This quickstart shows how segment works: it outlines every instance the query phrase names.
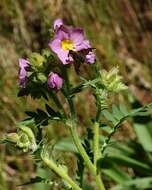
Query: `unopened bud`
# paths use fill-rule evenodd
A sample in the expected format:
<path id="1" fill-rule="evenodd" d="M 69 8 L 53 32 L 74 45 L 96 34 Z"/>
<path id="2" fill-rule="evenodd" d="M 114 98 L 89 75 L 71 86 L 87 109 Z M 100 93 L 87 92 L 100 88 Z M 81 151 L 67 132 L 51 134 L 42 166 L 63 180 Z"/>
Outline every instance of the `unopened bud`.
<path id="1" fill-rule="evenodd" d="M 112 69 L 108 72 L 104 70 L 101 73 L 101 82 L 104 87 L 110 92 L 120 92 L 118 91 L 126 90 L 127 88 L 127 87 L 124 83 L 123 85 L 122 78 L 118 73 L 119 72 L 118 68 L 114 68 Z"/>
<path id="2" fill-rule="evenodd" d="M 31 53 L 29 57 L 30 64 L 37 70 L 39 71 L 43 71 L 45 67 L 44 62 L 45 64 L 45 58 L 43 56 L 38 53 Z"/>
<path id="3" fill-rule="evenodd" d="M 6 140 L 13 143 L 17 143 L 19 139 L 19 137 L 17 133 L 10 133 L 6 135 Z"/>

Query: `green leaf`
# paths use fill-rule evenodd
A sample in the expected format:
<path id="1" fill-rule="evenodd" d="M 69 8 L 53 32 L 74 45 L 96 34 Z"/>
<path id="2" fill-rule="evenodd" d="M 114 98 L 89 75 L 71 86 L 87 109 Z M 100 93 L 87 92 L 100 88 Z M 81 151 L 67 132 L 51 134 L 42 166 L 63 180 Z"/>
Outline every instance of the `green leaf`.
<path id="1" fill-rule="evenodd" d="M 47 90 L 47 88 L 45 84 L 43 84 L 36 82 L 32 81 L 32 79 L 30 80 L 28 80 L 26 87 L 27 88 L 24 88 L 20 89 L 19 93 L 18 94 L 19 98 L 21 96 L 26 96 L 30 95 L 33 99 L 40 99 L 42 97 L 47 100 L 48 100 L 48 98 L 46 94 Z"/>
<path id="2" fill-rule="evenodd" d="M 97 165 L 99 172 L 101 167 L 102 168 L 102 172 L 113 180 L 118 183 L 122 183 L 127 180 L 129 180 L 132 178 L 126 173 L 112 161 L 110 157 L 106 156 L 105 157 L 98 160 Z"/>
<path id="3" fill-rule="evenodd" d="M 143 178 L 139 178 L 131 180 L 129 180 L 120 185 L 114 186 L 116 187 L 111 188 L 111 190 L 141 190 L 148 189 L 152 189 L 152 177 L 145 177 Z"/>
<path id="4" fill-rule="evenodd" d="M 37 113 L 30 111 L 25 111 L 25 112 L 28 116 L 33 118 L 37 116 Z"/>
<path id="5" fill-rule="evenodd" d="M 45 182 L 49 180 L 44 178 L 43 178 L 39 176 L 37 176 L 35 177 L 30 179 L 28 182 L 18 185 L 16 186 L 22 186 L 29 185 L 37 183 L 47 183 Z"/>
<path id="6" fill-rule="evenodd" d="M 122 183 L 126 181 L 131 179 L 131 177 L 120 168 L 117 166 L 113 164 L 113 166 L 111 168 L 107 169 L 102 169 L 102 172 L 109 177 L 114 180 L 114 181 L 118 183 Z"/>
<path id="7" fill-rule="evenodd" d="M 112 160 L 110 161 L 120 165 L 130 167 L 136 170 L 137 171 L 150 174 L 152 170 L 152 167 L 146 163 L 144 163 L 135 159 L 129 157 L 125 155 L 119 154 L 117 152 L 117 154 L 109 156 L 108 155 L 108 159 Z"/>
<path id="8" fill-rule="evenodd" d="M 83 190 L 94 190 L 94 188 L 89 184 L 87 183 L 89 182 L 85 182 L 83 186 Z"/>
<path id="9" fill-rule="evenodd" d="M 48 168 L 44 168 L 38 167 L 37 168 L 36 172 L 38 176 L 41 176 L 39 177 L 46 179 L 50 179 L 45 181 L 44 182 L 46 183 L 41 182 L 43 183 L 36 183 L 32 185 L 33 188 L 31 189 L 38 190 L 48 190 L 52 189 L 51 186 L 52 186 L 57 182 L 53 180 L 54 181 L 49 180 L 52 179 L 52 174 Z"/>
<path id="10" fill-rule="evenodd" d="M 135 154 L 136 154 L 136 150 L 132 147 L 131 148 L 130 141 L 125 142 L 127 143 L 123 142 L 120 142 L 116 141 L 113 146 L 113 148 L 112 146 L 113 150 L 110 149 L 109 151 L 113 152 L 111 151 L 115 152 L 113 153 L 119 152 L 119 154 L 122 154 L 130 157 Z"/>
<path id="11" fill-rule="evenodd" d="M 80 154 L 77 154 L 77 169 L 76 173 L 77 175 L 76 179 L 80 186 L 81 188 L 83 185 L 83 176 L 85 167 L 83 158 L 82 157 Z"/>
<path id="12" fill-rule="evenodd" d="M 128 111 L 125 105 L 121 104 L 120 103 L 119 108 L 120 112 L 125 116 L 128 115 Z"/>
<path id="13" fill-rule="evenodd" d="M 26 126 L 33 125 L 35 123 L 33 118 L 29 117 L 31 118 L 26 118 L 26 119 L 17 123 L 18 126 L 22 125 Z"/>
<path id="14" fill-rule="evenodd" d="M 45 104 L 46 109 L 49 115 L 53 117 L 54 117 L 58 116 L 56 112 L 47 104 Z"/>
<path id="15" fill-rule="evenodd" d="M 54 147 L 54 149 L 61 150 L 61 151 L 65 151 L 69 152 L 70 151 L 71 152 L 78 153 L 76 146 L 74 144 L 70 138 L 63 138 L 57 142 Z"/>
<path id="16" fill-rule="evenodd" d="M 152 122 L 150 122 L 150 123 L 146 125 L 137 123 L 134 124 L 134 129 L 138 138 L 139 141 L 143 147 L 146 151 L 152 152 L 152 131 L 151 133 Z"/>
<path id="17" fill-rule="evenodd" d="M 103 110 L 102 113 L 106 119 L 112 123 L 113 125 L 111 132 L 108 135 L 104 142 L 104 146 L 102 148 L 102 154 L 108 146 L 112 137 L 117 131 L 118 129 L 124 121 L 130 117 L 150 115 L 150 111 L 152 108 L 152 104 L 149 104 L 147 105 L 137 109 L 135 109 L 129 112 L 124 105 L 121 105 L 118 107 L 115 105 L 112 106 L 112 113 L 106 110 Z"/>
<path id="18" fill-rule="evenodd" d="M 37 109 L 36 112 L 27 111 L 25 112 L 30 118 L 31 119 L 29 120 L 34 119 L 35 123 L 36 124 L 43 125 L 45 125 L 43 126 L 48 125 L 48 121 L 49 117 L 47 114 L 47 113 L 40 109 Z"/>
<path id="19" fill-rule="evenodd" d="M 112 105 L 112 112 L 114 117 L 118 120 L 119 120 L 124 117 L 123 111 L 122 113 L 120 109 L 119 111 L 119 109 L 116 105 Z"/>
<path id="20" fill-rule="evenodd" d="M 109 111 L 105 110 L 102 111 L 102 112 L 105 117 L 108 121 L 111 121 L 114 125 L 118 122 L 117 121 L 114 117 Z"/>

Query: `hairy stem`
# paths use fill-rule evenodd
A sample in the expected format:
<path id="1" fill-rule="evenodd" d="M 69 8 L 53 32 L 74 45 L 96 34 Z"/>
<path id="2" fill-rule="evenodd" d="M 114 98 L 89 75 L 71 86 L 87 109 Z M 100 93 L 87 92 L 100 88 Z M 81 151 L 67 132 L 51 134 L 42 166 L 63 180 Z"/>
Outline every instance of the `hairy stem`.
<path id="1" fill-rule="evenodd" d="M 73 139 L 74 143 L 76 146 L 80 154 L 84 160 L 84 161 L 86 165 L 89 169 L 93 175 L 96 175 L 96 169 L 92 162 L 91 161 L 84 148 L 82 144 L 81 143 L 80 139 L 76 130 L 76 127 L 72 126 L 70 126 L 70 132 Z"/>
<path id="2" fill-rule="evenodd" d="M 100 190 L 105 190 L 105 188 L 100 175 L 101 171 L 98 173 L 97 170 L 97 162 L 98 160 L 101 156 L 99 144 L 99 123 L 96 122 L 93 127 L 94 133 L 93 145 L 94 159 L 94 164 L 96 171 L 96 177 L 95 175 L 97 185 L 100 187 Z"/>
<path id="3" fill-rule="evenodd" d="M 75 125 L 73 127 L 71 124 L 70 128 L 70 132 L 73 139 L 74 143 L 76 146 L 80 154 L 84 160 L 85 163 L 87 167 L 93 175 L 94 177 L 95 175 L 96 182 L 99 189 L 100 190 L 105 190 L 105 188 L 100 176 L 101 175 L 97 173 L 97 170 L 96 165 L 94 165 L 91 161 L 84 148 L 82 144 L 81 143 L 80 139 L 77 133 Z"/>
<path id="4" fill-rule="evenodd" d="M 43 157 L 42 158 L 43 162 L 47 165 L 47 167 L 51 169 L 52 170 L 62 178 L 70 185 L 71 185 L 72 189 L 75 190 L 82 190 L 71 178 L 63 169 L 57 166 L 55 162 L 51 159 L 50 159 Z"/>
<path id="5" fill-rule="evenodd" d="M 71 115 L 70 121 L 71 120 L 70 128 L 70 132 L 73 140 L 80 154 L 84 160 L 85 163 L 88 169 L 89 169 L 93 176 L 95 176 L 96 182 L 99 189 L 100 190 L 105 190 L 103 183 L 100 177 L 101 176 L 97 174 L 97 169 L 96 165 L 94 165 L 91 161 L 82 144 L 78 134 L 76 130 L 76 113 L 74 105 L 72 98 L 71 96 L 70 98 L 67 92 L 67 97 L 65 92 L 64 95 L 68 102 Z M 67 71 L 64 72 L 64 73 L 66 80 L 65 79 L 66 85 L 66 92 L 70 91 L 70 85 L 67 73 Z M 98 140 L 97 142 L 99 143 Z"/>
<path id="6" fill-rule="evenodd" d="M 65 111 L 62 104 L 61 103 L 57 95 L 56 96 L 52 90 L 51 92 L 50 90 L 49 95 L 54 101 L 54 102 L 59 109 L 61 110 L 64 115 L 66 115 L 65 112 Z"/>
<path id="7" fill-rule="evenodd" d="M 97 165 L 97 161 L 100 157 L 100 153 L 99 142 L 99 123 L 96 122 L 93 127 L 94 132 L 93 145 L 94 159 L 94 165 L 96 166 Z"/>

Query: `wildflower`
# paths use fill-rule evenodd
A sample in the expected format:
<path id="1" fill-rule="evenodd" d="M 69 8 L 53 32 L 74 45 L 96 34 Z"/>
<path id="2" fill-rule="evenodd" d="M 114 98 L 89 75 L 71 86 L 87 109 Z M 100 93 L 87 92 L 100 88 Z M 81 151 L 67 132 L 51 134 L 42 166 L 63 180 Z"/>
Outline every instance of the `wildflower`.
<path id="1" fill-rule="evenodd" d="M 63 80 L 57 73 L 52 73 L 49 75 L 48 82 L 48 87 L 52 89 L 58 90 L 62 88 Z"/>
<path id="2" fill-rule="evenodd" d="M 21 88 L 25 88 L 26 87 L 27 77 L 27 70 L 30 66 L 28 61 L 26 59 L 20 58 L 19 61 L 19 69 L 20 67 L 19 72 L 19 84 Z"/>
<path id="3" fill-rule="evenodd" d="M 85 37 L 83 29 L 79 28 L 73 28 L 63 25 L 62 26 L 60 22 L 60 26 L 55 32 L 54 40 L 50 41 L 49 45 L 53 52 L 56 53 L 59 58 L 62 62 L 63 64 L 67 64 L 75 62 L 74 61 L 73 57 L 70 54 L 71 51 L 76 52 L 82 52 L 80 51 L 91 49 L 91 47 L 90 43 Z M 57 28 L 55 27 L 59 26 L 59 20 L 57 21 L 55 21 L 54 27 Z M 90 58 L 90 54 L 87 55 L 86 61 L 88 60 L 88 55 Z M 86 62 L 88 63 L 93 63 L 93 59 L 92 58 L 91 62 Z M 90 53 L 93 54 L 93 53 L 94 52 Z M 86 54 L 83 55 L 86 56 Z M 95 58 L 95 55 L 94 56 Z"/>

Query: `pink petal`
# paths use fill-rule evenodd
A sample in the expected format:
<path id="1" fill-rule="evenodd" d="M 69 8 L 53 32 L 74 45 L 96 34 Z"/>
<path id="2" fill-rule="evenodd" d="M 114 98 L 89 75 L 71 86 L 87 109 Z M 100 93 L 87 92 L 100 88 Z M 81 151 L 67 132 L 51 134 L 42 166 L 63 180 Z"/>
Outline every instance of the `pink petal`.
<path id="1" fill-rule="evenodd" d="M 90 43 L 88 40 L 84 40 L 84 42 L 83 40 L 81 44 L 75 46 L 75 48 L 78 52 L 79 51 L 86 49 L 91 48 Z"/>
<path id="2" fill-rule="evenodd" d="M 69 51 L 66 51 L 62 49 L 62 50 L 57 53 L 57 54 L 59 58 L 62 62 L 64 64 L 69 64 L 70 62 Z"/>
<path id="3" fill-rule="evenodd" d="M 70 29 L 69 31 L 68 27 L 61 26 L 57 31 L 55 34 L 55 38 L 58 39 L 62 40 L 65 39 L 69 39 L 69 35 Z"/>
<path id="4" fill-rule="evenodd" d="M 73 29 L 70 31 L 70 39 L 75 43 L 73 44 L 78 45 L 82 43 L 83 40 L 84 42 L 84 33 L 83 29 L 77 28 Z"/>
<path id="5" fill-rule="evenodd" d="M 61 19 L 56 19 L 53 24 L 53 25 L 54 30 L 56 30 L 62 26 L 63 24 L 63 20 Z"/>
<path id="6" fill-rule="evenodd" d="M 58 53 L 61 49 L 61 40 L 59 39 L 55 39 L 51 41 L 50 40 L 49 45 L 53 52 Z"/>

